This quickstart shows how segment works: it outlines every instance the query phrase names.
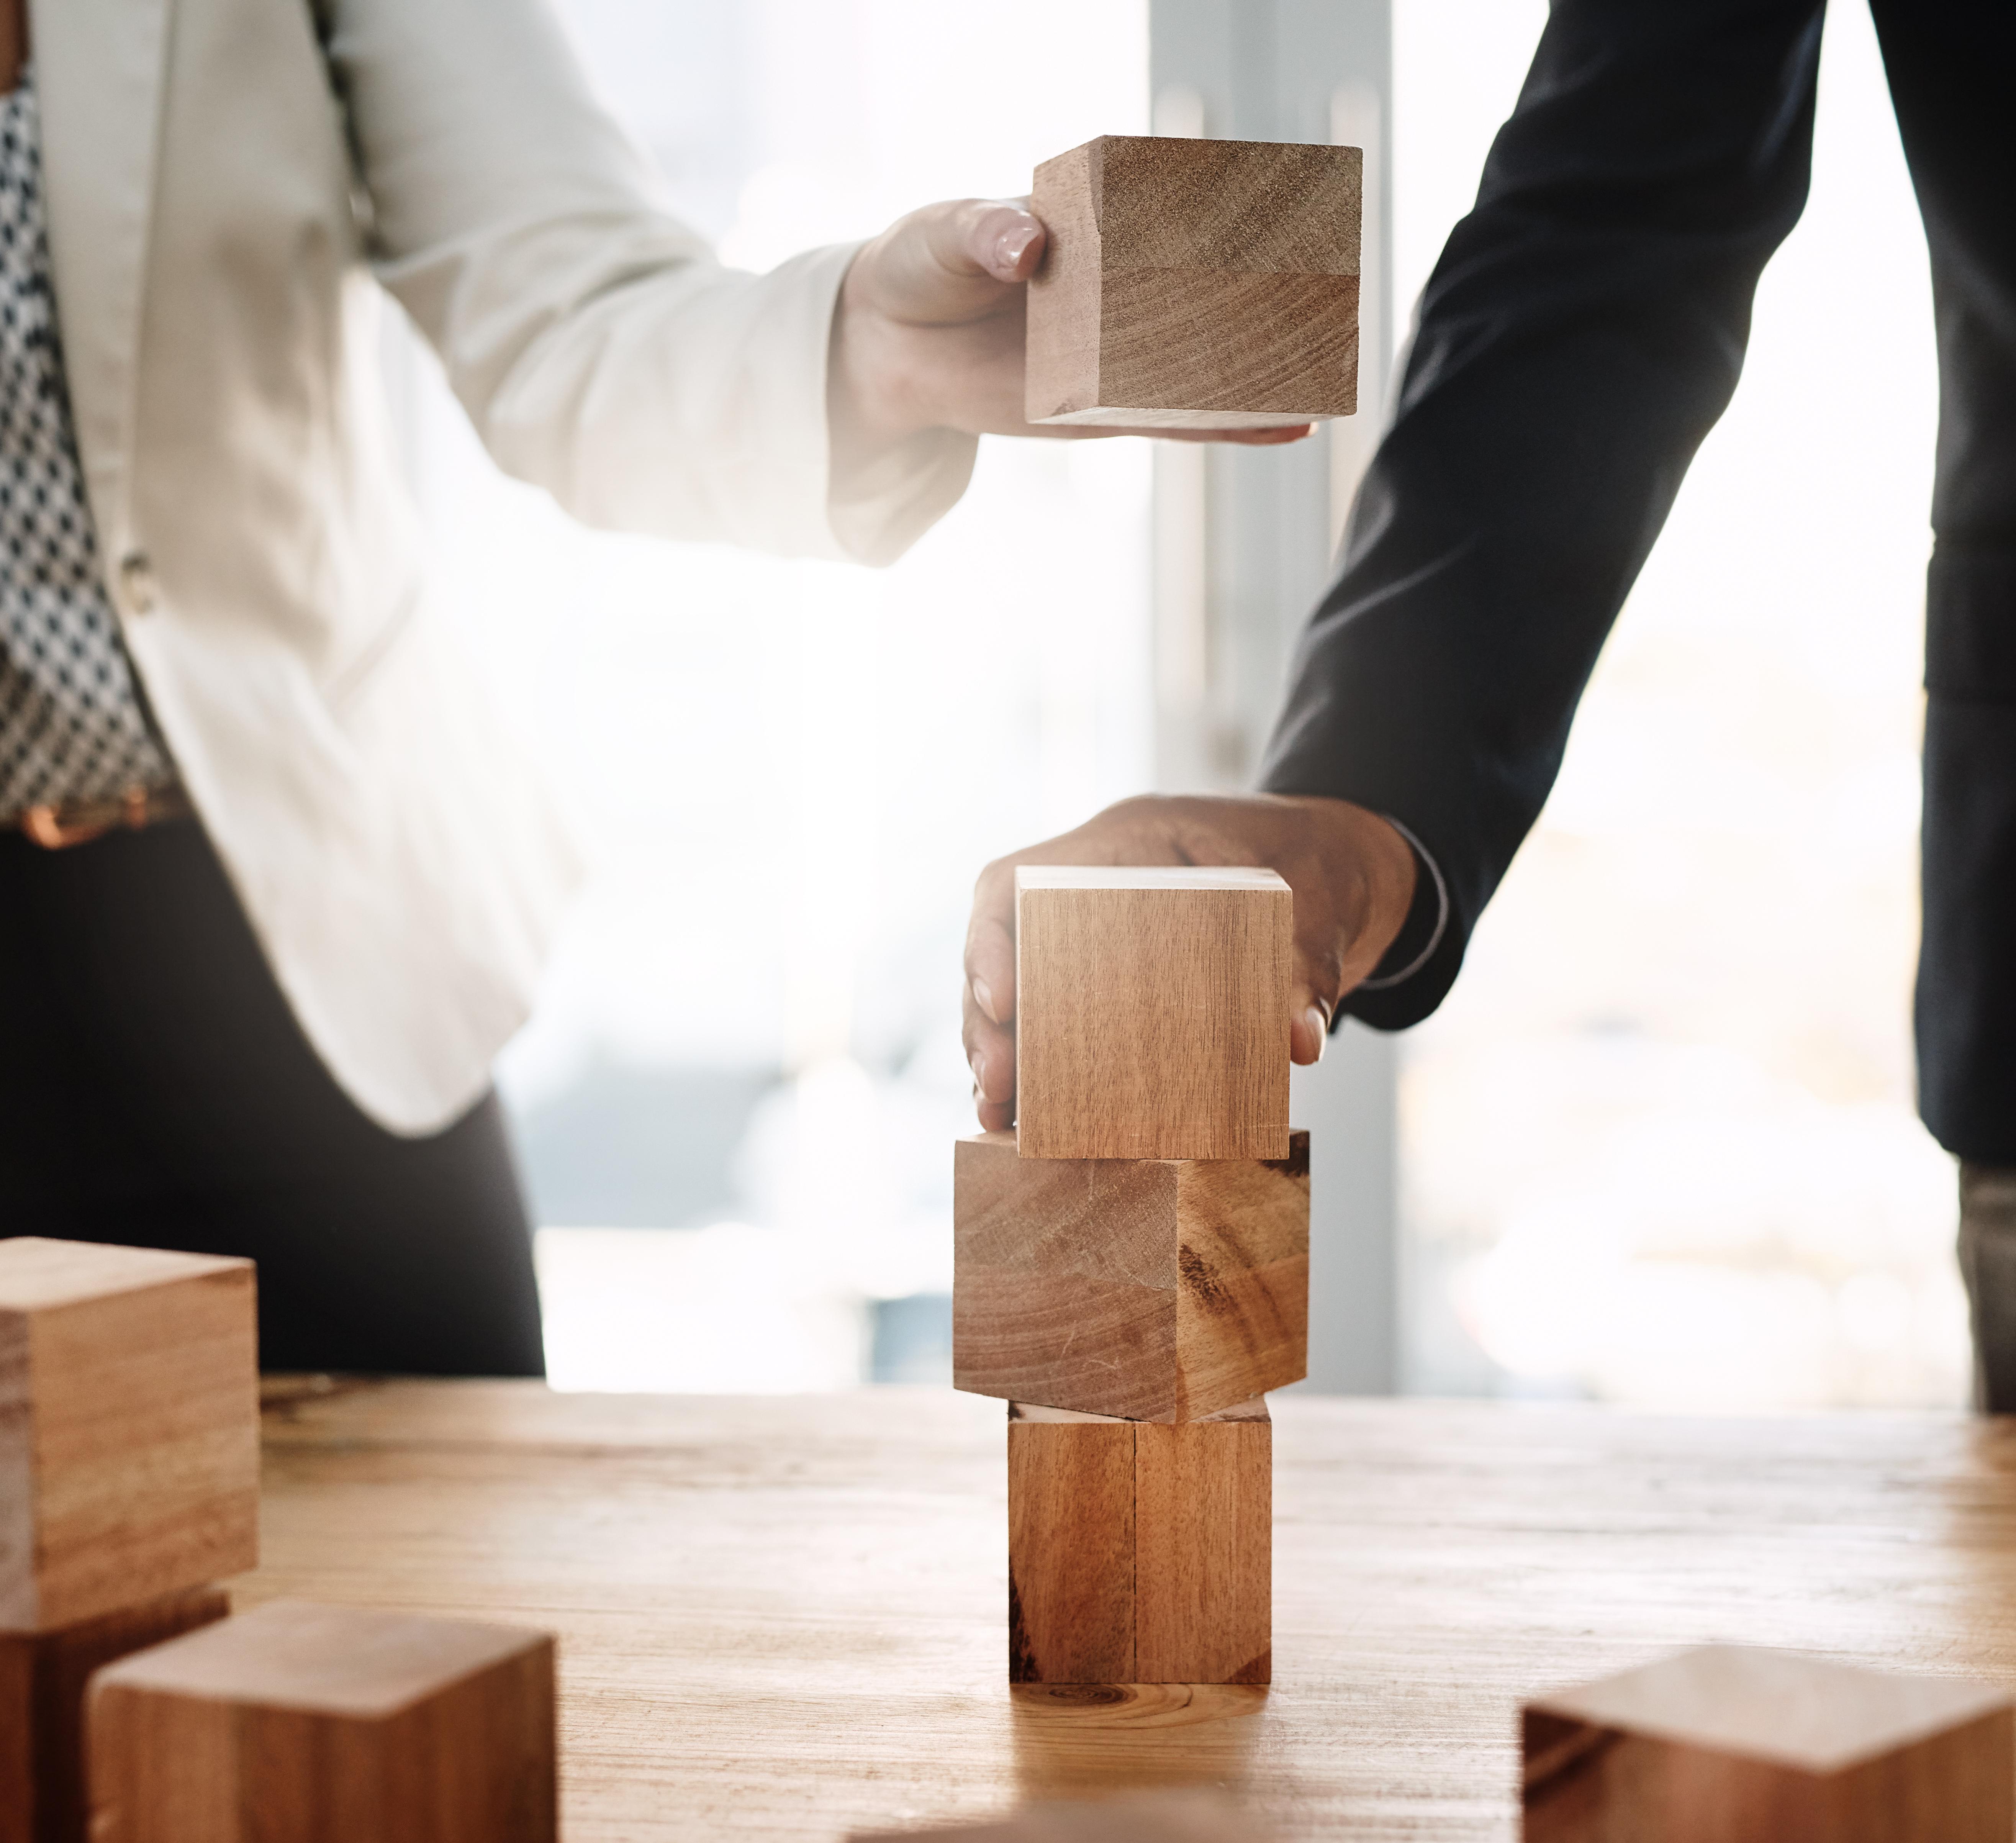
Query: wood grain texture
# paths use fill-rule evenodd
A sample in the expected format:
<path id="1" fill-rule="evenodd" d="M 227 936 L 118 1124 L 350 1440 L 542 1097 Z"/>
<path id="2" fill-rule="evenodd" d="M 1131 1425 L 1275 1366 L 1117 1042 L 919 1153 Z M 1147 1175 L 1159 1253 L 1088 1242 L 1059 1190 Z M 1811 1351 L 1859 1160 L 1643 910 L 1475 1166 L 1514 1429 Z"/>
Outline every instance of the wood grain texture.
<path id="1" fill-rule="evenodd" d="M 956 1143 L 953 1385 L 970 1392 L 1129 1419 L 1167 1422 L 1205 1416 L 1298 1380 L 1306 1373 L 1309 1136 L 1293 1132 L 1287 1158 L 1275 1161 L 1053 1160 L 1020 1157 L 1014 1134 L 981 1134 Z"/>
<path id="2" fill-rule="evenodd" d="M 1273 1827 L 1234 1800 L 1205 1789 L 1184 1791 L 1128 1794 L 1096 1801 L 1051 1802 L 1031 1805 L 999 1821 L 931 1829 L 856 1833 L 850 1843 L 1263 1843 L 1274 1834 Z"/>
<path id="3" fill-rule="evenodd" d="M 1136 1465 L 1136 1675 L 1140 1682 L 1266 1684 L 1271 1678 L 1272 1426 L 1264 1400 L 1255 1400 L 1193 1423 L 1137 1427 Z"/>
<path id="4" fill-rule="evenodd" d="M 251 1262 L 18 1237 L 0 1241 L 0 1632 L 53 1631 L 247 1570 L 256 1563 L 259 1448 L 254 1283 Z"/>
<path id="5" fill-rule="evenodd" d="M 89 1707 L 94 1843 L 553 1843 L 557 1834 L 553 1643 L 544 1632 L 284 1600 L 112 1665 L 93 1681 Z"/>
<path id="6" fill-rule="evenodd" d="M 1135 1424 L 1053 1409 L 1010 1406 L 1007 1448 L 1009 1542 L 1008 1629 L 1010 1681 L 1093 1683 L 1132 1681 L 1135 1675 Z"/>
<path id="7" fill-rule="evenodd" d="M 1273 1686 L 1010 1686 L 1003 1668 L 1006 1489 L 1002 1406 L 946 1390 L 888 1388 L 812 1398 L 631 1398 L 555 1395 L 534 1384 L 412 1382 L 305 1394 L 268 1416 L 265 1560 L 233 1593 L 241 1606 L 284 1594 L 549 1627 L 561 1636 L 563 1817 L 568 1843 L 718 1843 L 724 1837 L 835 1843 L 850 1832 L 999 1818 L 1029 1800 L 1084 1798 L 1136 1787 L 1218 1785 L 1279 1822 L 1285 1837 L 1369 1843 L 1512 1843 L 1519 1823 L 1519 1711 L 1523 1704 L 1695 1643 L 1737 1641 L 1823 1652 L 1841 1661 L 2016 1688 L 2016 1422 L 1926 1413 L 1701 1420 L 1555 1406 L 1276 1398 Z"/>
<path id="8" fill-rule="evenodd" d="M 176 1593 L 72 1627 L 42 1634 L 0 1634 L 0 1843 L 85 1843 L 88 1835 L 88 1797 L 85 1776 L 84 1710 L 87 1683 L 92 1672 L 108 1663 L 228 1616 L 229 1597 L 219 1589 L 202 1589 Z"/>
<path id="9" fill-rule="evenodd" d="M 1023 1403 L 1008 1409 L 1010 1676 L 1015 1683 L 1264 1683 L 1269 1681 L 1271 1609 L 1271 1427 L 1264 1402 L 1252 1401 L 1208 1419 L 1163 1426 Z"/>
<path id="10" fill-rule="evenodd" d="M 1293 898 L 1287 884 L 1271 870 L 1027 866 L 1017 869 L 1017 1137 L 1023 1157 L 1052 1159 L 1285 1159 L 1288 1155 L 1289 990 Z"/>
<path id="11" fill-rule="evenodd" d="M 1529 1704 L 1521 1715 L 1523 1834 L 1528 1843 L 2005 1843 L 2016 1829 L 2016 1712 L 2006 1690 L 1953 1679 L 1916 1679 L 1850 1667 L 1804 1654 L 1721 1645 L 1701 1648 Z"/>
<path id="12" fill-rule="evenodd" d="M 1289 423 L 1355 411 L 1362 157 L 1358 149 L 1209 139 L 1105 136 L 1043 164 L 1035 174 L 1031 204 L 1049 231 L 1044 260 L 1029 288 L 1026 412 L 1032 421 L 1201 427 Z"/>

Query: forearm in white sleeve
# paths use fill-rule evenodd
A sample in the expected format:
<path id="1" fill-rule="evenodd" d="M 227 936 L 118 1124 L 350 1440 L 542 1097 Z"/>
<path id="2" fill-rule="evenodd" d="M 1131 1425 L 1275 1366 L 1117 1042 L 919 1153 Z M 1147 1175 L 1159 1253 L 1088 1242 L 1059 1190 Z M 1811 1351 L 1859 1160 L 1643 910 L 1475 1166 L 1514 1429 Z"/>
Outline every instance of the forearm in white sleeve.
<path id="1" fill-rule="evenodd" d="M 889 561 L 958 499 L 971 470 L 974 441 L 945 430 L 916 439 L 861 478 L 831 478 L 825 381 L 833 305 L 853 248 L 813 250 L 762 276 L 727 269 L 657 200 L 649 168 L 594 99 L 545 0 L 323 0 L 329 56 L 369 198 L 375 269 L 442 358 L 451 384 L 499 466 L 549 490 L 571 514 L 592 524 L 673 538 L 717 539 L 785 555 Z"/>

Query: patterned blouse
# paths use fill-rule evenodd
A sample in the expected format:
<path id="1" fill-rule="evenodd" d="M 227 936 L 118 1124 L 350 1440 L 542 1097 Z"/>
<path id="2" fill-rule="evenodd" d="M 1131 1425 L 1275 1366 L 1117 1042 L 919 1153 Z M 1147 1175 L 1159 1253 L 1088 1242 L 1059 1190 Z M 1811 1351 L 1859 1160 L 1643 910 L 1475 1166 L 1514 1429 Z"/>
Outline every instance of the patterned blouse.
<path id="1" fill-rule="evenodd" d="M 30 73 L 24 69 L 18 88 L 0 99 L 0 825 L 15 820 L 31 806 L 110 797 L 174 782 L 174 770 L 147 718 L 101 574 L 95 534 L 77 456 L 49 272 L 37 104 Z"/>

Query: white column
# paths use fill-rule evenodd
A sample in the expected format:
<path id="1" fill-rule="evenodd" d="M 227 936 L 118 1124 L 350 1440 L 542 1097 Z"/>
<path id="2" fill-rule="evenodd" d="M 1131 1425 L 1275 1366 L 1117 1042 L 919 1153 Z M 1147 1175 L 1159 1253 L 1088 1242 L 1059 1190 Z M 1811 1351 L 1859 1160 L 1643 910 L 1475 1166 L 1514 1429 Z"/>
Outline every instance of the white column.
<path id="1" fill-rule="evenodd" d="M 1155 628 L 1157 782 L 1168 790 L 1250 787 L 1281 697 L 1293 643 L 1325 584 L 1350 496 L 1377 441 L 1391 355 L 1391 0 L 1150 0 L 1151 87 L 1156 132 L 1360 145 L 1366 152 L 1359 412 L 1294 449 L 1255 452 L 1161 445 L 1155 465 Z M 1337 1035 L 1319 1068 L 1296 1072 L 1294 1118 L 1313 1135 L 1310 1388 L 1327 1392 L 1391 1392 L 1398 1374 L 1395 1052 L 1391 1040 L 1354 1025 Z"/>

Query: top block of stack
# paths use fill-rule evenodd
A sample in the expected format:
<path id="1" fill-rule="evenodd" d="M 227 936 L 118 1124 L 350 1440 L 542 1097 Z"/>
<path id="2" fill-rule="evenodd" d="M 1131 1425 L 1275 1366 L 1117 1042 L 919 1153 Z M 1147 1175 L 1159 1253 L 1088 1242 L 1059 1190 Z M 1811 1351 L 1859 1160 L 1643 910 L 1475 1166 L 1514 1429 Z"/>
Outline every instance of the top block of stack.
<path id="1" fill-rule="evenodd" d="M 247 1570 L 257 1564 L 259 1440 L 254 1272 L 250 1262 L 21 1237 L 0 1240 L 0 1632 L 56 1630 Z"/>
<path id="2" fill-rule="evenodd" d="M 1035 173 L 1031 205 L 1049 232 L 1046 254 L 1029 289 L 1025 410 L 1030 421 L 1154 427 L 1265 427 L 1353 413 L 1357 379 L 1362 152 L 1355 148 L 1204 139 L 1106 135 L 1043 164 Z"/>
<path id="3" fill-rule="evenodd" d="M 1271 869 L 1026 866 L 1017 869 L 1017 1143 L 1023 1157 L 1088 1159 L 1286 1159 L 1289 1155 L 1289 1000 L 1293 900 L 1288 885 Z"/>

